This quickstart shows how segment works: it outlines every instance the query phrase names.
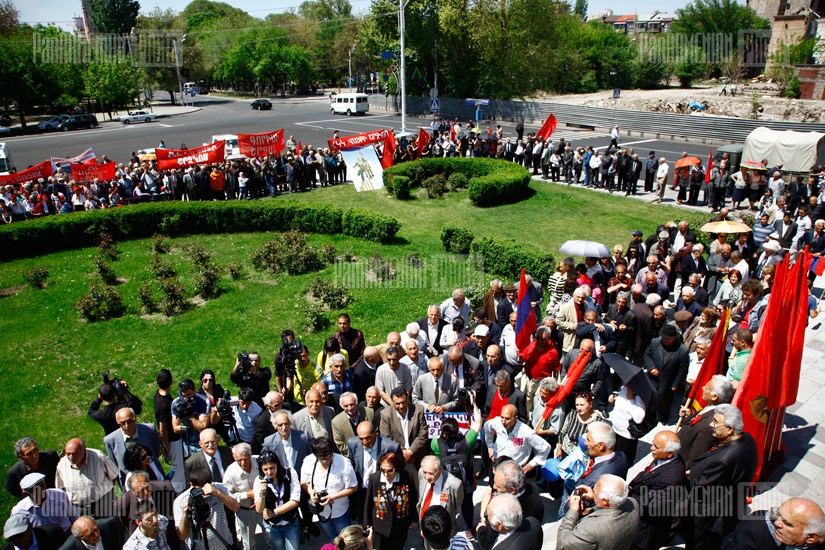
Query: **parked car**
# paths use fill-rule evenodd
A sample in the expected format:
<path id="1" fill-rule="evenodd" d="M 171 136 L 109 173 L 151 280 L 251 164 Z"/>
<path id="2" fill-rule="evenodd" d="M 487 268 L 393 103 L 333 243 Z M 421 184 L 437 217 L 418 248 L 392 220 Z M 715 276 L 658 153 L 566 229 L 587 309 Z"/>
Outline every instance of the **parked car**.
<path id="1" fill-rule="evenodd" d="M 270 101 L 264 98 L 265 99 L 257 99 L 252 102 L 251 107 L 254 110 L 272 110 L 272 105 Z"/>
<path id="2" fill-rule="evenodd" d="M 57 129 L 60 123 L 65 121 L 69 119 L 70 115 L 63 114 L 54 116 L 48 120 L 42 121 L 38 124 L 38 129 L 41 131 L 53 131 Z"/>
<path id="3" fill-rule="evenodd" d="M 133 122 L 151 122 L 157 119 L 159 115 L 142 110 L 139 110 L 134 112 L 130 112 L 127 116 L 123 116 L 120 118 L 123 124 L 129 124 Z"/>
<path id="4" fill-rule="evenodd" d="M 62 131 L 65 131 L 84 128 L 88 128 L 92 129 L 97 127 L 99 124 L 96 118 L 93 114 L 82 114 L 80 115 L 74 115 L 59 124 L 58 129 Z"/>

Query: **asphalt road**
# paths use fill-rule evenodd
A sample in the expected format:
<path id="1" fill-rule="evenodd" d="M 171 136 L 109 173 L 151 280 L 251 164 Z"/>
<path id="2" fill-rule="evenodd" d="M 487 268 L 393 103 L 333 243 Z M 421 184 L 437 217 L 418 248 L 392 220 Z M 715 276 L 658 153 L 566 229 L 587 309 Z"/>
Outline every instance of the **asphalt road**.
<path id="1" fill-rule="evenodd" d="M 18 171 L 51 157 L 73 157 L 91 146 L 99 158 L 104 154 L 115 161 L 126 161 L 132 151 L 157 146 L 162 139 L 169 148 L 178 148 L 184 143 L 191 148 L 211 141 L 211 135 L 264 132 L 284 128 L 286 137 L 292 135 L 304 145 L 326 146 L 326 142 L 336 129 L 343 136 L 385 128 L 393 128 L 397 133 L 401 127 L 401 115 L 376 110 L 361 116 L 333 115 L 328 111 L 326 97 L 286 99 L 271 98 L 274 108 L 270 111 L 253 111 L 250 107 L 251 100 L 236 100 L 197 95 L 193 103 L 202 110 L 167 117 L 151 123 L 124 125 L 119 122 L 105 122 L 95 130 L 80 130 L 5 138 Z M 648 151 L 653 150 L 671 160 L 677 160 L 683 150 L 704 159 L 708 151 L 708 146 L 629 137 L 624 137 L 620 145 L 635 148 L 642 159 L 646 158 Z M 584 130 L 560 127 L 553 136 L 554 141 L 562 137 L 576 145 L 590 145 L 603 148 L 609 143 L 609 135 Z M 406 128 L 415 133 L 421 125 L 429 129 L 430 119 L 408 117 Z M 504 125 L 505 136 L 516 136 L 513 125 Z M 526 132 L 538 130 L 538 126 L 528 126 Z"/>

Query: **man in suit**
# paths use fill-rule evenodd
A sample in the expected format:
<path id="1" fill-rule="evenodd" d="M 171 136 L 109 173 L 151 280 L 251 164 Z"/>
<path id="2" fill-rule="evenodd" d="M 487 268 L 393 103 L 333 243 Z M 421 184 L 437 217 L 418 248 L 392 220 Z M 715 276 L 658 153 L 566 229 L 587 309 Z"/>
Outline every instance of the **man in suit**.
<path id="1" fill-rule="evenodd" d="M 575 347 L 579 342 L 576 331 L 579 323 L 584 321 L 584 316 L 586 308 L 586 290 L 580 287 L 573 292 L 573 298 L 561 306 L 555 318 L 557 328 L 564 334 L 563 342 L 562 353 L 566 354 Z"/>
<path id="2" fill-rule="evenodd" d="M 543 501 L 535 484 L 527 480 L 521 466 L 516 462 L 511 460 L 500 463 L 496 469 L 493 484 L 493 490 L 495 494 L 508 494 L 515 495 L 521 505 L 524 518 L 532 517 L 543 524 L 544 510 Z M 480 513 L 483 517 L 484 510 Z"/>
<path id="3" fill-rule="evenodd" d="M 124 541 L 123 531 L 119 522 L 116 518 L 110 517 L 94 519 L 89 516 L 81 516 L 72 524 L 71 531 L 72 537 L 68 538 L 59 550 L 85 550 L 95 547 L 98 543 L 102 543 L 102 548 L 106 549 L 113 548 L 121 548 Z"/>
<path id="4" fill-rule="evenodd" d="M 306 395 L 306 399 L 307 407 L 293 415 L 292 424 L 295 429 L 303 431 L 309 436 L 310 440 L 321 437 L 331 437 L 332 433 L 332 420 L 334 416 L 333 408 L 322 405 L 322 397 L 320 392 L 313 388 Z"/>
<path id="5" fill-rule="evenodd" d="M 31 473 L 40 473 L 44 475 L 47 488 L 55 488 L 56 469 L 59 458 L 56 452 L 52 450 L 40 450 L 37 441 L 30 437 L 23 437 L 16 441 L 14 447 L 15 454 L 19 460 L 7 471 L 5 486 L 7 491 L 17 499 L 23 498 L 20 482 L 25 476 Z"/>
<path id="6" fill-rule="evenodd" d="M 489 319 L 497 319 L 497 306 L 500 301 L 504 299 L 504 294 L 502 285 L 502 281 L 498 279 L 495 279 L 490 282 L 490 289 L 483 295 L 481 307 L 486 311 Z"/>
<path id="7" fill-rule="evenodd" d="M 517 288 L 512 284 L 507 284 L 504 288 L 505 297 L 499 301 L 496 311 L 496 323 L 503 329 L 509 322 L 510 316 L 516 309 Z"/>
<path id="8" fill-rule="evenodd" d="M 482 413 L 484 418 L 488 420 L 499 416 L 502 408 L 506 405 L 512 405 L 516 407 L 518 419 L 526 424 L 529 420 L 526 404 L 526 397 L 522 391 L 517 388 L 513 387 L 511 375 L 506 369 L 502 368 L 496 372 L 494 379 L 494 384 L 495 390 L 491 389 L 487 393 L 485 405 Z"/>
<path id="9" fill-rule="evenodd" d="M 428 346 L 424 351 L 430 357 L 444 353 L 440 341 L 443 329 L 450 324 L 441 318 L 440 309 L 438 305 L 429 305 L 426 317 L 420 318 L 416 321 L 420 328 L 419 334 L 427 339 Z"/>
<path id="10" fill-rule="evenodd" d="M 689 407 L 680 408 L 680 415 L 684 419 L 678 434 L 680 442 L 680 449 L 679 454 L 685 462 L 686 469 L 689 470 L 696 459 L 707 452 L 714 444 L 713 430 L 710 425 L 713 420 L 713 411 L 718 405 L 730 403 L 734 393 L 731 381 L 725 375 L 715 375 L 704 385 L 702 397 L 706 404 L 704 408 L 695 414 Z"/>
<path id="11" fill-rule="evenodd" d="M 219 446 L 219 441 L 216 430 L 209 428 L 200 432 L 199 443 L 201 450 L 190 456 L 186 461 L 184 466 L 185 470 L 185 478 L 188 485 L 191 473 L 196 469 L 201 468 L 205 468 L 211 472 L 213 482 L 222 482 L 223 476 L 227 467 L 234 462 L 230 448 L 225 446 Z"/>
<path id="12" fill-rule="evenodd" d="M 253 423 L 254 427 L 254 432 L 252 444 L 253 453 L 259 454 L 265 439 L 276 432 L 272 421 L 274 414 L 283 409 L 284 409 L 284 396 L 280 392 L 274 391 L 270 391 L 264 396 L 263 400 L 264 408 Z"/>
<path id="13" fill-rule="evenodd" d="M 136 423 L 136 415 L 130 407 L 120 408 L 116 413 L 115 418 L 120 429 L 115 431 L 104 437 L 104 444 L 109 458 L 116 463 L 120 471 L 120 483 L 122 488 L 125 482 L 126 476 L 129 470 L 126 466 L 124 459 L 127 447 L 138 443 L 149 449 L 150 455 L 149 471 L 155 480 L 162 480 L 166 476 L 159 459 L 161 455 L 162 444 L 160 438 L 155 431 L 153 425 Z"/>
<path id="14" fill-rule="evenodd" d="M 689 362 L 689 350 L 681 343 L 681 336 L 677 327 L 667 322 L 659 331 L 659 337 L 652 340 L 644 355 L 645 370 L 656 385 L 660 397 L 659 410 L 659 419 L 664 425 L 668 425 L 671 407 L 676 393 L 685 384 Z"/>
<path id="15" fill-rule="evenodd" d="M 364 400 L 368 389 L 374 387 L 376 371 L 381 362 L 381 358 L 377 348 L 372 345 L 364 349 L 363 357 L 352 366 L 353 374 L 355 378 L 354 384 L 355 388 L 355 392 L 359 400 Z"/>
<path id="16" fill-rule="evenodd" d="M 706 271 L 705 286 L 710 296 L 715 296 L 721 283 L 720 280 L 725 277 L 735 264 L 730 259 L 732 249 L 729 244 L 724 244 L 716 254 L 711 254 L 706 263 Z"/>
<path id="17" fill-rule="evenodd" d="M 732 532 L 737 524 L 739 511 L 745 508 L 745 495 L 738 485 L 751 482 L 756 470 L 759 452 L 752 436 L 745 432 L 741 412 L 731 404 L 720 404 L 713 411 L 714 420 L 711 426 L 716 444 L 707 452 L 696 459 L 691 468 L 690 477 L 691 495 L 695 497 L 692 503 L 692 514 L 687 517 L 685 533 L 688 547 L 705 548 L 718 548 L 721 544 L 723 535 Z"/>
<path id="18" fill-rule="evenodd" d="M 273 416 L 273 424 L 277 432 L 266 438 L 262 447 L 262 451 L 267 450 L 274 452 L 279 458 L 283 466 L 299 472 L 305 457 L 311 453 L 310 446 L 310 439 L 306 433 L 300 430 L 293 429 L 290 415 L 285 411 L 280 411 Z"/>
<path id="19" fill-rule="evenodd" d="M 431 506 L 442 506 L 448 511 L 454 526 L 462 505 L 465 495 L 462 481 L 449 473 L 443 467 L 439 458 L 433 455 L 428 455 L 422 460 L 418 476 L 419 498 L 417 504 L 418 515 L 420 519 Z M 471 527 L 465 526 L 467 530 Z"/>
<path id="20" fill-rule="evenodd" d="M 147 475 L 143 472 L 135 472 L 130 477 L 128 483 L 128 490 L 115 503 L 115 514 L 120 520 L 125 532 L 130 535 L 138 528 L 134 520 L 138 518 L 137 511 L 138 506 L 144 502 L 151 502 L 157 513 L 167 518 L 172 526 L 170 534 L 174 534 L 173 502 L 177 494 L 169 481 L 150 481 Z"/>
<path id="21" fill-rule="evenodd" d="M 760 550 L 792 548 L 825 549 L 825 536 L 821 527 L 825 522 L 825 514 L 818 504 L 806 498 L 791 498 L 782 503 L 776 515 L 770 510 L 762 510 L 754 512 L 738 524 L 734 531 L 726 537 L 722 545 L 722 550 Z M 817 522 L 820 527 L 818 528 L 812 522 Z"/>
<path id="22" fill-rule="evenodd" d="M 342 412 L 335 416 L 332 421 L 332 437 L 334 442 L 340 453 L 345 457 L 349 457 L 348 443 L 349 439 L 355 436 L 356 427 L 363 421 L 373 422 L 373 409 L 367 408 L 359 410 L 357 403 L 357 396 L 352 392 L 346 392 L 340 396 L 340 404 L 342 408 Z"/>
<path id="23" fill-rule="evenodd" d="M 453 411 L 458 404 L 458 384 L 455 377 L 444 374 L 444 367 L 440 357 L 431 357 L 428 362 L 429 373 L 418 378 L 413 389 L 412 398 L 414 404 L 422 406 L 426 411 L 440 413 Z"/>
<path id="24" fill-rule="evenodd" d="M 513 550 L 540 549 L 543 545 L 543 531 L 538 521 L 531 517 L 524 518 L 521 507 L 516 497 L 510 494 L 501 494 L 492 499 L 487 507 L 488 523 L 478 530 L 477 537 L 482 550 L 490 550 L 494 547 L 498 550 Z"/>
<path id="25" fill-rule="evenodd" d="M 3 537 L 8 541 L 0 549 L 5 550 L 27 550 L 32 547 L 41 550 L 57 550 L 67 537 L 59 525 L 53 524 L 33 528 L 24 514 L 12 513 L 4 524 Z"/>
<path id="26" fill-rule="evenodd" d="M 427 453 L 429 433 L 423 407 L 411 404 L 410 399 L 403 387 L 396 387 L 391 393 L 393 407 L 383 410 L 381 414 L 380 434 L 384 437 L 396 442 L 399 446 L 406 462 L 413 465 L 417 468 L 422 457 Z M 402 418 L 407 427 L 405 432 L 402 422 Z"/>
<path id="27" fill-rule="evenodd" d="M 680 448 L 679 437 L 674 431 L 663 430 L 654 437 L 651 447 L 652 463 L 644 470 L 639 472 L 629 484 L 630 496 L 638 503 L 640 520 L 639 527 L 634 543 L 635 548 L 643 550 L 654 550 L 666 545 L 670 538 L 669 533 L 675 514 L 667 511 L 675 511 L 677 505 L 676 497 L 679 493 L 677 488 L 686 489 L 688 482 L 685 472 L 685 465 L 678 453 Z"/>
<path id="28" fill-rule="evenodd" d="M 381 412 L 386 408 L 381 397 L 380 391 L 376 386 L 372 386 L 367 389 L 365 399 L 358 403 L 359 414 L 366 416 L 366 409 L 371 409 L 373 412 L 373 424 L 376 430 L 380 427 Z"/>
<path id="29" fill-rule="evenodd" d="M 624 480 L 615 475 L 605 474 L 599 480 L 594 487 L 581 486 L 581 494 L 574 494 L 570 497 L 568 510 L 560 522 L 557 533 L 557 550 L 571 550 L 589 548 L 609 548 L 613 550 L 628 550 L 631 546 L 639 524 L 639 510 L 636 502 L 628 496 L 628 488 Z M 582 498 L 595 502 L 595 508 L 587 515 L 582 515 Z"/>
<path id="30" fill-rule="evenodd" d="M 537 324 L 541 322 L 542 315 L 541 310 L 541 304 L 544 302 L 542 285 L 540 283 L 533 281 L 531 275 L 525 273 L 525 281 L 527 285 L 527 292 Z M 518 294 L 520 281 L 514 285 Z"/>
<path id="31" fill-rule="evenodd" d="M 452 346 L 449 351 L 441 355 L 442 364 L 444 365 L 445 374 L 457 377 L 458 387 L 474 391 L 478 395 L 484 395 L 484 374 L 479 367 L 479 360 L 464 353 L 461 347 L 457 346 Z"/>
<path id="32" fill-rule="evenodd" d="M 387 452 L 399 452 L 399 445 L 393 441 L 378 435 L 378 431 L 371 422 L 365 421 L 358 424 L 355 435 L 347 441 L 348 455 L 358 481 L 358 491 L 352 495 L 350 509 L 353 513 L 355 520 L 359 523 L 363 523 L 364 500 L 370 476 L 378 470 L 377 460 Z"/>
<path id="33" fill-rule="evenodd" d="M 480 361 L 479 368 L 482 372 L 484 376 L 485 395 L 476 395 L 476 403 L 486 403 L 487 397 L 490 393 L 495 391 L 495 376 L 499 370 L 503 370 L 512 376 L 512 368 L 504 362 L 500 346 L 492 343 L 485 352 L 484 359 Z"/>

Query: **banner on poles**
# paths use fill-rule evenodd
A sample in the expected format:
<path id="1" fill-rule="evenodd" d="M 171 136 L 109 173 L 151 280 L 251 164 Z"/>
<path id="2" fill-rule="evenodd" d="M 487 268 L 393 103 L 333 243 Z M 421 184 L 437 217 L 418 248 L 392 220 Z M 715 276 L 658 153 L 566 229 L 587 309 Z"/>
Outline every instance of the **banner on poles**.
<path id="1" fill-rule="evenodd" d="M 223 162 L 225 155 L 225 141 L 221 140 L 204 146 L 185 150 L 177 150 L 158 148 L 156 150 L 158 170 L 166 170 L 174 168 L 182 168 L 198 164 L 207 164 Z"/>
<path id="2" fill-rule="evenodd" d="M 383 141 L 387 130 L 382 129 L 379 130 L 368 132 L 346 137 L 328 140 L 328 144 L 331 151 L 343 150 L 356 147 L 363 147 L 363 146 Z"/>
<path id="3" fill-rule="evenodd" d="M 114 179 L 116 170 L 116 162 L 107 162 L 107 163 L 88 165 L 73 166 L 73 179 L 78 182 L 88 182 L 97 179 L 102 181 Z"/>
<path id="4" fill-rule="evenodd" d="M 270 154 L 278 155 L 285 147 L 284 136 L 284 128 L 276 131 L 270 132 L 251 134 L 238 134 L 238 142 L 240 154 L 253 158 L 259 158 L 268 156 Z"/>
<path id="5" fill-rule="evenodd" d="M 47 160 L 28 169 L 12 174 L 4 176 L 0 176 L 0 184 L 7 185 L 15 185 L 20 186 L 29 181 L 52 176 L 54 172 L 52 168 L 51 162 Z"/>

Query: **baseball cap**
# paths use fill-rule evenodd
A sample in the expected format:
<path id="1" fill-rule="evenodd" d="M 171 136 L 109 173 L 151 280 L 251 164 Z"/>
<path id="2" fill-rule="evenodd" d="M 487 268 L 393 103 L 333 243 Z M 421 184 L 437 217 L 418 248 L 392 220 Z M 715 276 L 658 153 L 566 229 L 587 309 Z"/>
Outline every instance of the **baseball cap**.
<path id="1" fill-rule="evenodd" d="M 474 335 L 479 337 L 483 337 L 488 335 L 489 333 L 489 327 L 485 324 L 478 324 L 474 329 Z"/>
<path id="2" fill-rule="evenodd" d="M 33 487 L 46 478 L 42 473 L 34 472 L 26 475 L 20 482 L 20 488 L 25 491 Z"/>
<path id="3" fill-rule="evenodd" d="M 27 518 L 24 514 L 12 514 L 7 520 L 4 525 L 3 535 L 5 539 L 24 533 L 29 529 L 29 524 Z"/>

